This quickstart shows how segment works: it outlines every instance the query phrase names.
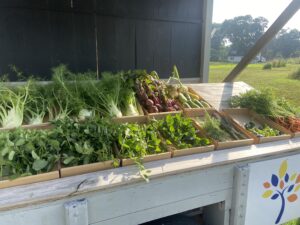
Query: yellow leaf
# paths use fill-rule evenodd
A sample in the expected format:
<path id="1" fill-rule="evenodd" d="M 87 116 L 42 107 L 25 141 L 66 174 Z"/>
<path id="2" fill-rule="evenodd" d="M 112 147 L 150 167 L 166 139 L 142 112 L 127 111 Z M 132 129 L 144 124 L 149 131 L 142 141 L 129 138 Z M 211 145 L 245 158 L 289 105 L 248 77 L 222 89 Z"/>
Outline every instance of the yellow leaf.
<path id="1" fill-rule="evenodd" d="M 287 165 L 288 167 L 287 160 L 286 160 L 284 161 L 283 161 L 280 167 L 279 172 L 279 177 L 282 178 L 284 177 L 287 171 Z"/>
<path id="2" fill-rule="evenodd" d="M 296 186 L 296 188 L 294 190 L 294 192 L 296 192 L 300 190 L 300 185 Z"/>
<path id="3" fill-rule="evenodd" d="M 290 177 L 290 181 L 296 180 L 295 179 L 297 175 L 297 173 L 295 173 Z"/>
<path id="4" fill-rule="evenodd" d="M 273 191 L 272 190 L 268 190 L 264 192 L 262 196 L 264 198 L 269 198 L 273 193 Z"/>

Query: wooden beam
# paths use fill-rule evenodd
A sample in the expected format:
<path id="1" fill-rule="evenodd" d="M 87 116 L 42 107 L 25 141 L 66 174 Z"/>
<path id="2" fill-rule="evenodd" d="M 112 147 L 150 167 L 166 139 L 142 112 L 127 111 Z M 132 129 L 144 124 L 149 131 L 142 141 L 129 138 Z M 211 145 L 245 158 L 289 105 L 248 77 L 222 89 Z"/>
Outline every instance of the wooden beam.
<path id="1" fill-rule="evenodd" d="M 293 16 L 299 9 L 300 7 L 300 0 L 293 0 L 290 4 L 270 27 L 265 33 L 256 43 L 242 59 L 230 73 L 224 80 L 223 82 L 232 82 L 251 61 L 263 48 L 267 43 L 273 39 L 273 38 L 284 26 Z"/>
<path id="2" fill-rule="evenodd" d="M 201 52 L 200 71 L 200 82 L 203 83 L 208 83 L 209 73 L 209 62 L 210 56 L 211 36 L 212 19 L 213 9 L 213 0 L 206 0 L 207 1 L 204 1 L 203 9 L 203 13 L 202 34 Z"/>

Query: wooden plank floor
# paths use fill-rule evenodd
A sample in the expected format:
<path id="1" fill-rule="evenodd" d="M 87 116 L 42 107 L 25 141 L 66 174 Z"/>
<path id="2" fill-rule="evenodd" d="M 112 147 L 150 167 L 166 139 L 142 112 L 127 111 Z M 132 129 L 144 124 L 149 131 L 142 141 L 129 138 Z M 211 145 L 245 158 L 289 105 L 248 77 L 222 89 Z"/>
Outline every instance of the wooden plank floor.
<path id="1" fill-rule="evenodd" d="M 211 83 L 193 84 L 187 85 L 191 87 L 197 92 L 207 101 L 215 108 L 219 110 L 223 108 L 229 108 L 228 103 L 231 97 L 247 91 L 253 88 L 247 84 L 243 82 L 236 82 L 232 83 Z"/>

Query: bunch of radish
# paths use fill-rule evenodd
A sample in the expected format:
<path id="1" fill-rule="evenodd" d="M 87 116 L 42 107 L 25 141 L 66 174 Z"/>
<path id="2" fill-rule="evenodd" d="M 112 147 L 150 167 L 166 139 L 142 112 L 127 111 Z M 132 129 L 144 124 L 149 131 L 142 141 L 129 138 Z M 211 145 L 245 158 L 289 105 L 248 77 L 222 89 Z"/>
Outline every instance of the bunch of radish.
<path id="1" fill-rule="evenodd" d="M 160 81 L 158 76 L 156 72 L 154 71 L 149 74 L 144 74 L 137 79 L 136 78 L 135 86 L 138 99 L 141 104 L 147 111 L 149 113 L 169 112 L 174 111 L 180 110 L 179 106 L 174 99 L 170 98 L 167 96 L 165 91 L 166 87 L 164 83 Z"/>

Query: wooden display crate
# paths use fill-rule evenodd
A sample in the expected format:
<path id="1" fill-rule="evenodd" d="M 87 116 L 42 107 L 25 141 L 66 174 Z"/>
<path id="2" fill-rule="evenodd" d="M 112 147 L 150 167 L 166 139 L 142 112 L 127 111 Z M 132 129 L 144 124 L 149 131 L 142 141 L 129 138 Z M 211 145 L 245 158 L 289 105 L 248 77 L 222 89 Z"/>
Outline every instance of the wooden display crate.
<path id="1" fill-rule="evenodd" d="M 160 153 L 152 155 L 147 155 L 142 158 L 142 162 L 144 163 L 148 162 L 161 160 L 166 159 L 172 158 L 171 157 L 171 152 L 162 152 L 164 153 Z M 134 165 L 135 163 L 133 159 L 122 159 L 122 166 L 125 166 Z"/>
<path id="2" fill-rule="evenodd" d="M 154 113 L 148 114 L 148 118 L 150 119 L 154 119 L 159 120 L 163 119 L 167 116 L 170 115 L 183 114 L 183 111 L 171 111 L 173 112 L 168 112 Z"/>
<path id="3" fill-rule="evenodd" d="M 242 128 L 228 117 L 224 114 L 220 113 L 213 109 L 203 110 L 205 109 L 199 109 L 196 111 L 197 110 L 191 111 L 185 111 L 184 115 L 193 119 L 201 131 L 207 136 L 208 136 L 205 131 L 198 122 L 194 120 L 196 116 L 197 117 L 204 118 L 206 112 L 211 116 L 217 115 L 222 118 L 222 117 L 227 119 L 227 120 L 235 129 L 246 137 L 245 139 L 241 139 L 237 140 L 234 139 L 226 141 L 220 141 L 213 139 L 210 137 L 215 145 L 217 150 L 231 148 L 245 146 L 254 144 L 254 139 L 250 136 L 246 130 Z M 227 132 L 226 129 L 225 132 Z"/>
<path id="4" fill-rule="evenodd" d="M 117 118 L 113 118 L 113 121 L 117 123 L 146 123 L 148 120 L 148 116 L 144 115 L 145 116 L 126 116 Z"/>
<path id="5" fill-rule="evenodd" d="M 213 145 L 208 145 L 206 146 L 202 146 L 190 148 L 184 149 L 179 149 L 173 150 L 172 155 L 172 157 L 186 156 L 189 155 L 202 153 L 214 151 L 215 150 L 215 146 Z"/>
<path id="6" fill-rule="evenodd" d="M 19 127 L 14 127 L 6 128 L 0 127 L 0 132 L 11 131 L 19 128 L 26 129 L 50 129 L 52 127 L 51 123 L 47 122 L 45 123 L 34 125 L 23 125 Z"/>
<path id="7" fill-rule="evenodd" d="M 118 166 L 115 166 L 113 160 L 109 160 L 107 161 L 101 162 L 88 164 L 84 165 L 75 166 L 71 167 L 65 167 L 60 169 L 60 177 L 66 177 L 84 174 L 86 173 L 90 173 L 105 170 L 115 168 L 120 166 L 120 160 L 118 160 Z"/>
<path id="8" fill-rule="evenodd" d="M 256 126 L 268 125 L 271 128 L 279 130 L 282 134 L 278 136 L 262 137 L 257 137 L 256 135 L 249 131 L 245 129 L 245 133 L 246 131 L 255 141 L 255 143 L 262 143 L 276 141 L 283 140 L 291 138 L 292 134 L 291 132 L 283 127 L 272 121 L 266 118 L 264 118 L 256 113 L 248 109 L 240 108 L 236 108 L 238 109 L 223 109 L 223 112 L 227 115 L 232 118 L 232 120 L 236 122 L 240 127 L 244 129 L 244 124 L 250 122 L 250 121 L 254 122 Z"/>
<path id="9" fill-rule="evenodd" d="M 10 179 L 0 181 L 0 189 L 6 188 L 23 185 L 31 184 L 39 182 L 47 181 L 60 178 L 59 177 L 59 171 L 54 171 L 52 172 L 44 173 L 36 175 L 21 177 L 15 179 L 9 180 Z"/>

